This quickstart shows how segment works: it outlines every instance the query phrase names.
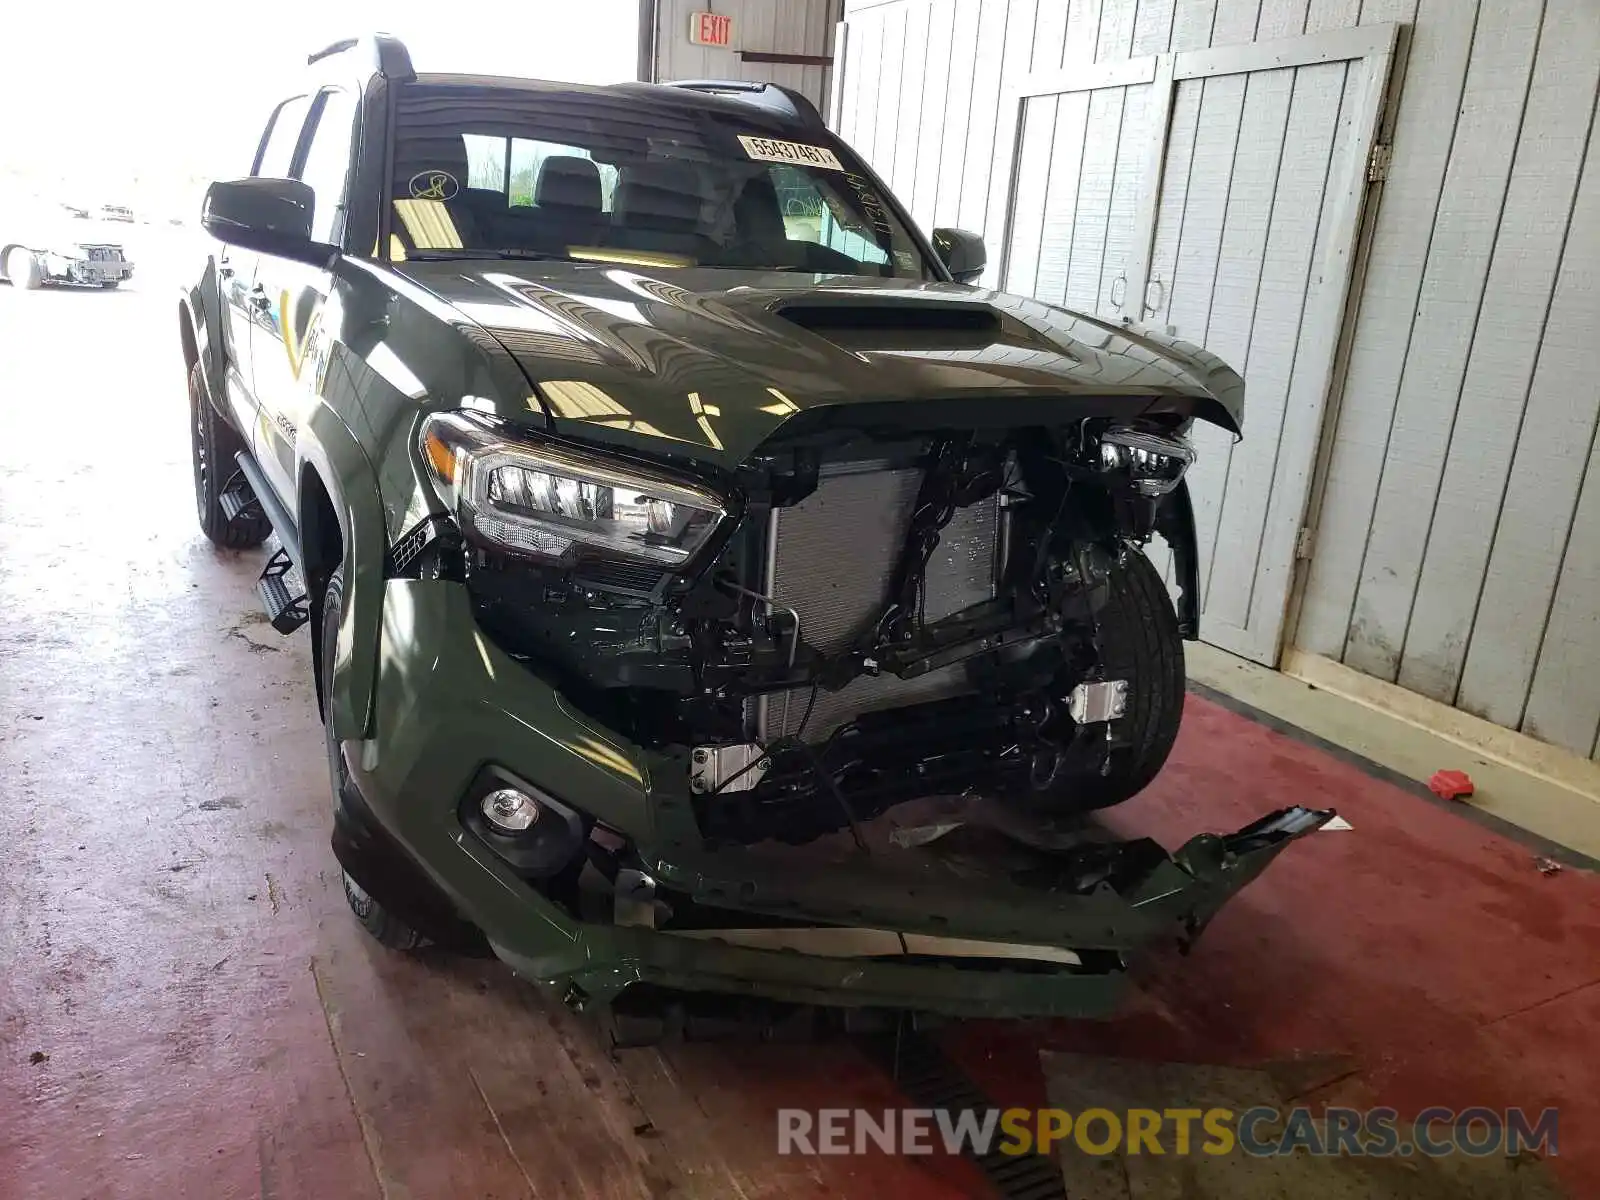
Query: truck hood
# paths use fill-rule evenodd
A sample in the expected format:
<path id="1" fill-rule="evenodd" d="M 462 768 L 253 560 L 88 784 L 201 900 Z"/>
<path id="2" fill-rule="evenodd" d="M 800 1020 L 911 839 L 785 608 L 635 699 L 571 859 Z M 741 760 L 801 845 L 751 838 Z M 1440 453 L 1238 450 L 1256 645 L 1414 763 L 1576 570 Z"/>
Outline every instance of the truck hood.
<path id="1" fill-rule="evenodd" d="M 595 263 L 460 260 L 396 264 L 397 273 L 443 300 L 501 344 L 526 373 L 532 395 L 499 400 L 505 417 L 524 420 L 540 411 L 561 435 L 736 466 L 787 423 L 825 423 L 846 406 L 879 405 L 891 413 L 911 401 L 941 401 L 980 423 L 1004 399 L 1007 424 L 1043 423 L 1098 413 L 1131 416 L 1158 409 L 1195 415 L 1237 433 L 1242 425 L 1243 382 L 1235 372 L 1198 347 L 1146 331 L 1125 328 L 1019 296 L 959 284 L 701 268 L 659 270 Z M 1051 415 L 1034 406 L 1078 402 Z"/>

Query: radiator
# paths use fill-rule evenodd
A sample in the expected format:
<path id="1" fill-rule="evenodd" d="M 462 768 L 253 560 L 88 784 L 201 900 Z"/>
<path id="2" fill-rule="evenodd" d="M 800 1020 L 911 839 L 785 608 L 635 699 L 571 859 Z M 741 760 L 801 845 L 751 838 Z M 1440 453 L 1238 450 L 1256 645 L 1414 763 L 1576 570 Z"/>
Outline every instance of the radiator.
<path id="1" fill-rule="evenodd" d="M 902 547 L 922 477 L 920 469 L 885 469 L 882 464 L 856 463 L 824 469 L 817 490 L 799 504 L 772 512 L 765 591 L 779 604 L 797 611 L 804 643 L 832 655 L 847 648 L 862 624 L 879 613 Z M 925 618 L 930 622 L 994 597 L 999 506 L 992 497 L 956 512 L 943 530 L 926 575 Z M 890 675 L 861 677 L 837 692 L 820 691 L 803 737 L 816 741 L 859 713 L 970 692 L 963 666 L 956 664 L 907 681 Z M 761 742 L 796 731 L 812 692 L 807 688 L 758 698 L 749 709 L 754 733 Z"/>

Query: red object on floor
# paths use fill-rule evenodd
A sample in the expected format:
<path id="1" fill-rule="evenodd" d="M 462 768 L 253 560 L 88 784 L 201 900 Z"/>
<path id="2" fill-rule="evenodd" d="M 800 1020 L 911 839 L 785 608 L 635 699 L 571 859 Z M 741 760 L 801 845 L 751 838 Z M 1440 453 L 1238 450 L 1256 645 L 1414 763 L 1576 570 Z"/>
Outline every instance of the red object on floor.
<path id="1" fill-rule="evenodd" d="M 1465 772 L 1451 769 L 1436 771 L 1429 779 L 1428 788 L 1444 800 L 1459 800 L 1474 794 L 1474 785 L 1471 779 Z"/>

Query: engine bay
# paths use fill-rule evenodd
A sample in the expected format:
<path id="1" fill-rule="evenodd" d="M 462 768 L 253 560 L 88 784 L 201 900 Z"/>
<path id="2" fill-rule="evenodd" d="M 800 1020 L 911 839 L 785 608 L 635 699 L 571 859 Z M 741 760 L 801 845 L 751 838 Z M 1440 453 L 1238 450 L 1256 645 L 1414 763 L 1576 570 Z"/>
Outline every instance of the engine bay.
<path id="1" fill-rule="evenodd" d="M 480 628 L 503 649 L 549 679 L 582 711 L 641 744 L 682 758 L 703 835 L 712 842 L 806 841 L 868 821 L 904 800 L 971 789 L 1047 789 L 1064 771 L 1091 771 L 1114 750 L 1128 681 L 1103 677 L 1096 626 L 1112 569 L 1170 521 L 1172 493 L 1189 459 L 1175 426 L 1084 420 L 1067 429 L 958 430 L 915 436 L 843 430 L 772 446 L 740 469 L 730 488 L 729 516 L 695 570 L 675 573 L 650 564 L 583 556 L 559 570 L 492 553 L 434 530 L 402 567 L 461 574 L 471 591 Z"/>

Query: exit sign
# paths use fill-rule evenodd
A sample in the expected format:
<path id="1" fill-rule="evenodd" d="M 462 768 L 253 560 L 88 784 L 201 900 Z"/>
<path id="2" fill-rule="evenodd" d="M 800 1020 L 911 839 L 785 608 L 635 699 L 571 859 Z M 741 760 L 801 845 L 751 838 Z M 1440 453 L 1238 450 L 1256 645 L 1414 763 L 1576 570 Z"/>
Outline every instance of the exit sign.
<path id="1" fill-rule="evenodd" d="M 722 47 L 731 45 L 733 21 L 731 16 L 708 11 L 701 11 L 690 14 L 690 40 L 693 44 Z"/>

